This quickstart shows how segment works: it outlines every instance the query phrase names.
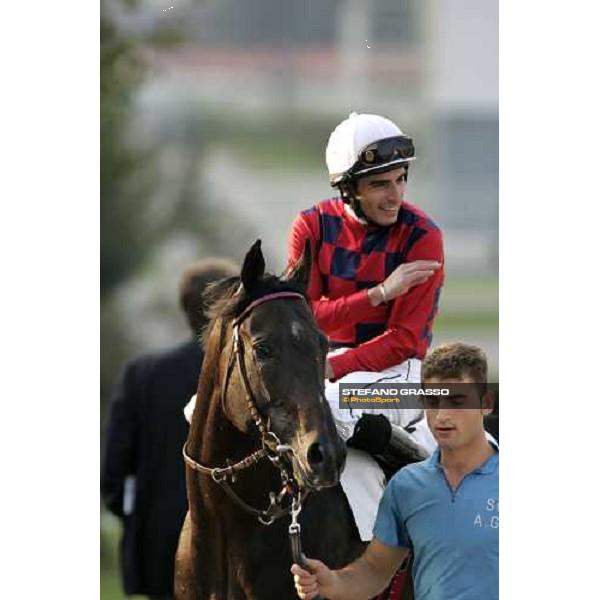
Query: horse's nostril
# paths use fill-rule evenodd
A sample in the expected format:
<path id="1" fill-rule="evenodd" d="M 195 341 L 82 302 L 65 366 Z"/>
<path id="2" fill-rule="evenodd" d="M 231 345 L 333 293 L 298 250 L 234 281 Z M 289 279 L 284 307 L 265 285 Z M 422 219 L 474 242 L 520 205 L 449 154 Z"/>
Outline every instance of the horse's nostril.
<path id="1" fill-rule="evenodd" d="M 308 451 L 307 458 L 309 463 L 311 467 L 318 467 L 324 462 L 325 458 L 322 451 L 321 445 L 318 443 L 313 443 L 310 447 Z"/>

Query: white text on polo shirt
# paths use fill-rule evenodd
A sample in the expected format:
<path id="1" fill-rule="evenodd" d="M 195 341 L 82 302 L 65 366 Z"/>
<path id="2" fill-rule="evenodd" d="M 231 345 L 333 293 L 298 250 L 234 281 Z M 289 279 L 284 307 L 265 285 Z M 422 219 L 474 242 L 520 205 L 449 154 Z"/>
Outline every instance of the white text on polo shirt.
<path id="1" fill-rule="evenodd" d="M 498 512 L 499 508 L 499 500 L 491 498 L 486 500 L 486 512 L 482 518 L 481 513 L 477 514 L 473 523 L 475 527 L 487 527 L 495 529 L 499 527 L 499 515 L 490 515 L 489 512 Z"/>

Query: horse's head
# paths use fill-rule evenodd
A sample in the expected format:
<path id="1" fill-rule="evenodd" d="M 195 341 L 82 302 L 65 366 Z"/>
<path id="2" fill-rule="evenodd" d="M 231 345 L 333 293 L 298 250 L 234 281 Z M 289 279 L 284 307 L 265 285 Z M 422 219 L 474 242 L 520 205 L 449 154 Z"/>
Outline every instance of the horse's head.
<path id="1" fill-rule="evenodd" d="M 246 255 L 240 278 L 214 309 L 214 315 L 223 318 L 222 332 L 230 338 L 224 343 L 221 361 L 223 404 L 226 416 L 241 431 L 254 435 L 258 430 L 250 405 L 255 404 L 262 423 L 282 444 L 291 446 L 292 452 L 286 459 L 292 462 L 295 480 L 302 486 L 327 487 L 337 483 L 345 461 L 345 446 L 338 436 L 324 392 L 324 372 L 328 341 L 318 328 L 305 295 L 311 268 L 310 246 L 308 242 L 299 263 L 282 278 L 264 274 L 265 265 L 259 239 Z"/>

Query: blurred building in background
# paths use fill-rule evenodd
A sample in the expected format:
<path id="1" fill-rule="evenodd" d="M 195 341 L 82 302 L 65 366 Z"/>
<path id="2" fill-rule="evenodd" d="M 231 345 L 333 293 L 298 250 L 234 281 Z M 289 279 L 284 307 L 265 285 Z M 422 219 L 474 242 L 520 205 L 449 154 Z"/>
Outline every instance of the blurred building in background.
<path id="1" fill-rule="evenodd" d="M 124 321 L 132 352 L 157 347 L 186 326 L 166 309 L 176 274 L 190 260 L 218 254 L 240 260 L 254 239 L 261 236 L 271 270 L 283 270 L 288 227 L 298 211 L 331 194 L 323 158 L 328 132 L 352 110 L 388 115 L 415 138 L 418 158 L 409 180 L 408 197 L 439 221 L 445 233 L 448 275 L 434 342 L 460 338 L 480 343 L 489 353 L 497 374 L 498 136 L 498 2 L 463 0 L 309 0 L 287 3 L 276 0 L 140 0 L 135 10 L 127 11 L 114 1 L 119 28 L 128 35 L 147 35 L 168 24 L 181 32 L 181 42 L 168 47 L 147 46 L 144 56 L 151 67 L 136 92 L 129 136 L 133 144 L 153 148 L 156 180 L 145 215 L 164 233 L 143 268 L 117 290 L 111 306 L 115 320 Z"/>

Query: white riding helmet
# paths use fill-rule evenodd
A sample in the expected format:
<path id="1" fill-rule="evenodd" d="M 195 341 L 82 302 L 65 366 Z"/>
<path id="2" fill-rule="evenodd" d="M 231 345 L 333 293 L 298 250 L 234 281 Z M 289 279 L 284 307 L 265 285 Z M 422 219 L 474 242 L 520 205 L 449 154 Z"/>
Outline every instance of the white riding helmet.
<path id="1" fill-rule="evenodd" d="M 413 143 L 411 138 L 403 133 L 392 121 L 382 116 L 352 112 L 347 119 L 341 122 L 330 135 L 326 150 L 326 162 L 332 187 L 359 176 L 384 172 L 415 160 Z"/>

